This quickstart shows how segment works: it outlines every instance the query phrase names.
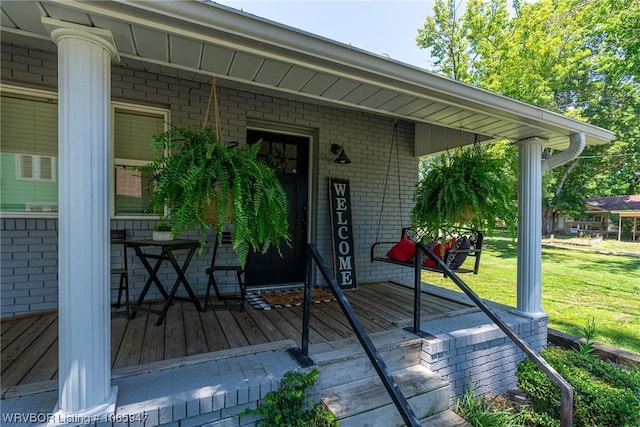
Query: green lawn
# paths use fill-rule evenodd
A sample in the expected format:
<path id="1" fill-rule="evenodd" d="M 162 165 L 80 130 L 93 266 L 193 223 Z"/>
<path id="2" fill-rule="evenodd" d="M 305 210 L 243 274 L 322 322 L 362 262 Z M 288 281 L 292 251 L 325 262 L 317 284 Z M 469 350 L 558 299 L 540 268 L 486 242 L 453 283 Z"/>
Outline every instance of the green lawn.
<path id="1" fill-rule="evenodd" d="M 570 248 L 553 248 L 542 246 L 542 286 L 543 308 L 549 316 L 549 327 L 575 335 L 582 335 L 581 331 L 588 319 L 594 319 L 597 330 L 595 341 L 640 354 L 640 257 L 620 256 L 587 252 Z M 463 279 L 481 298 L 516 307 L 516 242 L 508 237 L 496 235 L 485 239 L 479 274 L 475 276 L 470 274 L 463 275 Z M 451 289 L 459 290 L 455 284 L 434 273 L 423 272 L 422 281 Z"/>
<path id="2" fill-rule="evenodd" d="M 605 251 L 625 253 L 631 253 L 640 254 L 640 242 L 624 241 L 619 241 L 615 238 L 609 238 L 594 244 L 590 248 L 588 245 L 588 239 L 574 237 L 560 236 L 553 239 L 542 239 L 543 244 L 565 245 L 569 245 L 575 248 L 591 249 L 601 251 Z"/>

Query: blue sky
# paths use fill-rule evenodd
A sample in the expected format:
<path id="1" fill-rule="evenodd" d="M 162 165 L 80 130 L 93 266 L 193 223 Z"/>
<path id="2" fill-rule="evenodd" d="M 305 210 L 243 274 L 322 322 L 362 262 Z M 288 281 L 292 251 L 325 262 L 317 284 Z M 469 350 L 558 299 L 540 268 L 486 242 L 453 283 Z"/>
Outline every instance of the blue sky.
<path id="1" fill-rule="evenodd" d="M 218 3 L 306 31 L 362 49 L 422 68 L 432 69 L 427 51 L 416 46 L 415 38 L 418 30 L 423 24 L 427 15 L 432 14 L 433 0 L 363 1 L 313 0 L 282 1 L 266 0 L 215 0 Z"/>

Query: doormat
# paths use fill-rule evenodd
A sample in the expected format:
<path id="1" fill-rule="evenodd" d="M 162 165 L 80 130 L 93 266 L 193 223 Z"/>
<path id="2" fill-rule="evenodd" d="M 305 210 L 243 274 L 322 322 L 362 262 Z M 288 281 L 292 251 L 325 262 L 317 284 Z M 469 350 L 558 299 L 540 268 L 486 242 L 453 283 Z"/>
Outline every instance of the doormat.
<path id="1" fill-rule="evenodd" d="M 264 291 L 247 292 L 246 301 L 251 304 L 253 308 L 264 310 L 275 309 L 285 307 L 299 306 L 303 304 L 304 300 L 304 289 L 296 289 L 294 290 L 288 289 L 286 290 Z M 324 288 L 315 288 L 311 290 L 311 299 L 312 303 L 320 303 L 333 301 L 336 299 L 331 292 Z"/>

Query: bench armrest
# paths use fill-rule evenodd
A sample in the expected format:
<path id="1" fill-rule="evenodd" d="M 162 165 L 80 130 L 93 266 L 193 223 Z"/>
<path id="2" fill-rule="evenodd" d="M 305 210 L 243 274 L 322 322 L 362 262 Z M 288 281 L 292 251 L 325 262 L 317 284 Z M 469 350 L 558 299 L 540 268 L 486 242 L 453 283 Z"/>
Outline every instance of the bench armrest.
<path id="1" fill-rule="evenodd" d="M 371 246 L 370 255 L 371 262 L 373 262 L 375 257 L 375 249 L 377 246 L 384 245 L 390 245 L 389 249 L 398 242 L 397 241 L 395 242 L 376 242 Z"/>

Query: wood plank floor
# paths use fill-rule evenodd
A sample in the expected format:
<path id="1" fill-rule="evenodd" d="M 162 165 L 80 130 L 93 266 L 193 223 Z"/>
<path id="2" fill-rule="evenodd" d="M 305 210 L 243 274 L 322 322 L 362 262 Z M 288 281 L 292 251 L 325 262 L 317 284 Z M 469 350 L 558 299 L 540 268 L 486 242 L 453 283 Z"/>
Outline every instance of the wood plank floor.
<path id="1" fill-rule="evenodd" d="M 247 304 L 245 311 L 221 309 L 199 313 L 192 304 L 187 302 L 176 302 L 169 310 L 162 326 L 154 326 L 158 314 L 141 312 L 133 319 L 113 318 L 111 325 L 111 348 L 112 368 L 117 369 L 162 360 L 287 339 L 291 339 L 300 345 L 302 318 L 302 307 L 257 310 Z M 1 383 L 3 391 L 12 386 L 51 380 L 57 378 L 58 358 L 58 346 L 57 311 L 44 314 L 1 321 Z M 373 333 L 410 325 L 413 313 L 413 290 L 388 282 L 361 284 L 357 290 L 345 292 L 367 332 Z M 312 304 L 310 339 L 312 344 L 351 337 L 353 333 L 337 302 Z M 423 293 L 422 302 L 423 319 L 470 308 L 466 304 Z M 161 302 L 149 304 L 151 309 L 161 309 Z"/>

